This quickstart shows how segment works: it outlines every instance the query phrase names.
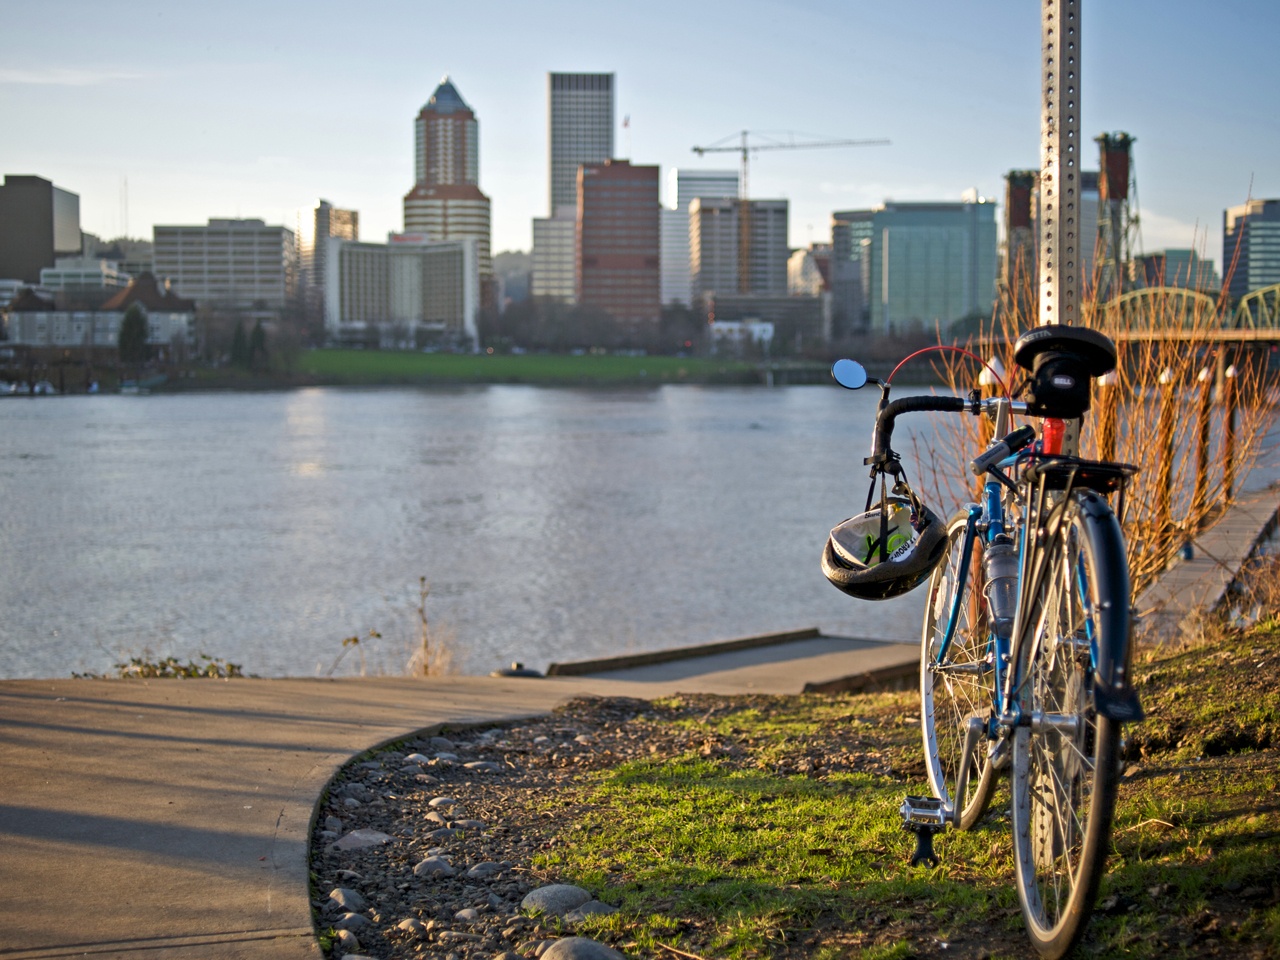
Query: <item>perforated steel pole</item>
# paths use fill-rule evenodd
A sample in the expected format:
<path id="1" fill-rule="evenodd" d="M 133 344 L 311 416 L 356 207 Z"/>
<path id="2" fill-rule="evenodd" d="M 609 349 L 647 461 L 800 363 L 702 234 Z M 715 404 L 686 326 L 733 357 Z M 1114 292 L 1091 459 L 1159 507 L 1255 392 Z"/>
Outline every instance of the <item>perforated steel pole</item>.
<path id="1" fill-rule="evenodd" d="M 1079 324 L 1080 316 L 1081 284 L 1080 187 L 1080 0 L 1044 0 L 1042 10 L 1042 90 L 1039 249 L 1040 276 L 1039 323 Z"/>
<path id="2" fill-rule="evenodd" d="M 1080 154 L 1080 91 L 1081 65 L 1080 0 L 1042 0 L 1042 90 L 1039 243 L 1039 324 L 1078 325 L 1081 317 Z M 1072 456 L 1079 451 L 1080 419 L 1066 420 L 1061 451 Z"/>

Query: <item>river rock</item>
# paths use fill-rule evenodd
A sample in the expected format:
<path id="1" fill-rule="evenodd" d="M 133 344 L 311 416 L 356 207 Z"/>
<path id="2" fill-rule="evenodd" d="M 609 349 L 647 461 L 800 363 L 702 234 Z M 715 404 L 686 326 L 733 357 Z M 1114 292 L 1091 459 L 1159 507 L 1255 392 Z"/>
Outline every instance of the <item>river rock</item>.
<path id="1" fill-rule="evenodd" d="M 413 874 L 418 877 L 430 876 L 453 877 L 457 871 L 443 856 L 429 856 L 413 867 Z"/>
<path id="2" fill-rule="evenodd" d="M 591 900 L 591 893 L 577 886 L 566 884 L 556 884 L 535 889 L 525 896 L 521 904 L 522 909 L 538 912 L 553 916 L 559 917 Z"/>
<path id="3" fill-rule="evenodd" d="M 365 915 L 360 913 L 349 912 L 342 915 L 338 920 L 333 923 L 334 929 L 348 930 L 355 932 L 360 930 L 365 927 L 369 926 L 371 922 Z"/>
<path id="4" fill-rule="evenodd" d="M 484 831 L 486 824 L 482 821 L 471 819 L 451 821 L 448 826 L 458 829 L 469 831 Z"/>
<path id="5" fill-rule="evenodd" d="M 602 943 L 586 937 L 568 937 L 556 941 L 544 952 L 540 956 L 539 960 L 625 960 L 624 955 Z"/>
<path id="6" fill-rule="evenodd" d="M 492 761 L 473 761 L 463 764 L 466 769 L 478 772 L 500 772 L 504 768 L 499 764 Z"/>
<path id="7" fill-rule="evenodd" d="M 370 829 L 355 829 L 331 844 L 331 849 L 342 850 L 357 850 L 384 845 L 393 841 L 393 837 L 382 832 Z"/>
<path id="8" fill-rule="evenodd" d="M 502 867 L 499 863 L 492 861 L 486 861 L 473 865 L 467 872 L 466 877 L 470 879 L 486 879 L 493 876 L 501 871 Z"/>
<path id="9" fill-rule="evenodd" d="M 479 911 L 475 908 L 465 908 L 455 912 L 454 919 L 458 921 L 470 923 L 477 921 L 480 917 Z"/>
<path id="10" fill-rule="evenodd" d="M 344 827 L 342 820 L 334 816 L 330 815 L 325 817 L 323 828 L 328 831 L 333 832 L 340 835 Z"/>
<path id="11" fill-rule="evenodd" d="M 329 899 L 332 904 L 340 908 L 345 912 L 358 912 L 366 909 L 366 903 L 364 899 L 358 892 L 346 887 L 337 887 L 330 892 Z"/>
<path id="12" fill-rule="evenodd" d="M 421 753 L 416 752 L 407 755 L 404 759 L 407 764 L 413 764 L 424 765 L 428 763 L 430 758 Z"/>
<path id="13" fill-rule="evenodd" d="M 429 808 L 451 808 L 457 805 L 458 801 L 451 797 L 441 796 L 431 799 L 428 803 Z"/>
<path id="14" fill-rule="evenodd" d="M 407 918 L 397 923 L 397 929 L 411 934 L 418 937 L 422 937 L 426 934 L 427 930 L 426 924 L 416 918 Z"/>
<path id="15" fill-rule="evenodd" d="M 359 941 L 355 934 L 348 930 L 342 929 L 335 929 L 334 939 L 337 945 L 345 952 L 350 953 L 361 949 Z"/>
<path id="16" fill-rule="evenodd" d="M 564 914 L 563 919 L 569 923 L 577 923 L 592 915 L 609 915 L 617 912 L 617 908 L 593 899 Z"/>
<path id="17" fill-rule="evenodd" d="M 428 744 L 428 748 L 435 751 L 443 751 L 450 752 L 456 749 L 454 742 L 446 738 L 438 736 L 430 737 Z"/>

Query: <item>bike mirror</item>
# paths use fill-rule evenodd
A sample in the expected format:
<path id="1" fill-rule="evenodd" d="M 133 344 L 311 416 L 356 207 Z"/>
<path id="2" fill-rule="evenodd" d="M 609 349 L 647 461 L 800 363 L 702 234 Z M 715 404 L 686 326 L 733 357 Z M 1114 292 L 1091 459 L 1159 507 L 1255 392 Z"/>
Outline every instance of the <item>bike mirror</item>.
<path id="1" fill-rule="evenodd" d="M 832 371 L 832 376 L 839 385 L 848 389 L 858 389 L 862 387 L 869 381 L 864 367 L 859 363 L 850 359 L 840 359 L 833 364 Z"/>

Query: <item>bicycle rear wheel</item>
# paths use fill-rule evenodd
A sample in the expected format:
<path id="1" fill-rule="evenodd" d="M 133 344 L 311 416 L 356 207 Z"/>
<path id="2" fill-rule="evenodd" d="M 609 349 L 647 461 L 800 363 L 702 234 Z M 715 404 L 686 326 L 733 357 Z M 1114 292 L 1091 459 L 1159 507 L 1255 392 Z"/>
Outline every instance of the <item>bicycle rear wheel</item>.
<path id="1" fill-rule="evenodd" d="M 1108 643 L 1099 612 L 1118 604 L 1128 611 L 1127 577 L 1119 577 L 1125 552 L 1118 525 L 1107 511 L 1107 523 L 1086 523 L 1080 508 L 1081 498 L 1094 494 L 1072 494 L 1063 507 L 1062 521 L 1045 550 L 1046 563 L 1034 594 L 1030 623 L 1033 633 L 1020 643 L 1019 703 L 1030 724 L 1016 729 L 1013 758 L 1013 819 L 1016 874 L 1023 915 L 1034 947 L 1045 958 L 1060 958 L 1075 945 L 1087 924 L 1108 854 L 1112 816 L 1117 791 L 1120 724 L 1096 712 L 1093 691 L 1093 662 L 1099 645 Z"/>
<path id="2" fill-rule="evenodd" d="M 934 795 L 960 809 L 959 826 L 966 830 L 975 824 L 988 806 L 997 781 L 987 757 L 988 738 L 981 738 L 973 755 L 965 797 L 955 797 L 967 724 L 971 717 L 989 718 L 994 704 L 994 674 L 989 661 L 990 640 L 985 600 L 982 591 L 981 537 L 974 536 L 966 559 L 967 514 L 962 511 L 949 520 L 946 559 L 934 572 L 929 583 L 921 647 L 921 724 L 928 775 Z M 952 619 L 955 625 L 944 653 L 940 655 Z"/>

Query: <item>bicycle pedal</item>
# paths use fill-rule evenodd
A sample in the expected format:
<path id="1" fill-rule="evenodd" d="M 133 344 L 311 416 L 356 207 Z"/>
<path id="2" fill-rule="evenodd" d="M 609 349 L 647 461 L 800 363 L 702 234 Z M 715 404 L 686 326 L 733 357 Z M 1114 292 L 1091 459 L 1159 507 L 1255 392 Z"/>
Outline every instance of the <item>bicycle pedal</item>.
<path id="1" fill-rule="evenodd" d="M 916 847 L 909 861 L 911 866 L 927 865 L 936 867 L 940 861 L 933 850 L 933 835 L 945 828 L 948 815 L 945 805 L 937 798 L 908 796 L 904 800 L 900 810 L 905 829 L 916 834 Z"/>

